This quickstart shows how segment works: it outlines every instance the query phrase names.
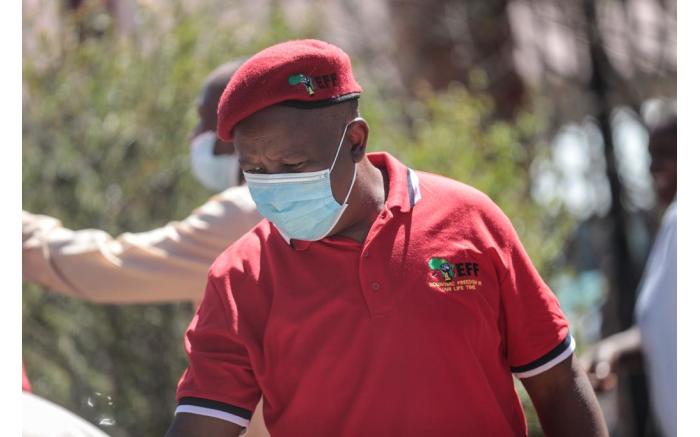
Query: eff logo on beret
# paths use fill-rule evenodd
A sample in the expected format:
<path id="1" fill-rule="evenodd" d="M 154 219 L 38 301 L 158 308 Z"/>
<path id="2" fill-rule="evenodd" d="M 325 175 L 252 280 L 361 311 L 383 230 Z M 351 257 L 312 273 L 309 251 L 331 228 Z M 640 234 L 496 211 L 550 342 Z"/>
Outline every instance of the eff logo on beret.
<path id="1" fill-rule="evenodd" d="M 314 94 L 314 82 L 319 89 L 324 89 L 338 86 L 338 81 L 336 73 L 314 76 L 313 79 L 303 74 L 299 73 L 288 76 L 288 84 L 292 86 L 303 85 L 310 96 Z"/>
<path id="2" fill-rule="evenodd" d="M 313 84 L 310 78 L 303 74 L 295 74 L 289 76 L 288 81 L 289 85 L 295 86 L 300 84 L 304 85 L 309 95 L 313 95 L 314 93 Z"/>

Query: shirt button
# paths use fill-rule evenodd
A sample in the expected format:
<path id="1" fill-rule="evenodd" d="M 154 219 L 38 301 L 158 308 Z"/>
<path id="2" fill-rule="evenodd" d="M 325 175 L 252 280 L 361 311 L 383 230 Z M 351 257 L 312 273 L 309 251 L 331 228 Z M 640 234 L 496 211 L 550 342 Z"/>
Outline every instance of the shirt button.
<path id="1" fill-rule="evenodd" d="M 364 252 L 362 256 L 365 258 L 368 258 L 369 256 L 369 252 Z"/>
<path id="2" fill-rule="evenodd" d="M 374 282 L 371 284 L 371 288 L 375 291 L 378 291 L 380 288 L 380 284 L 378 282 Z"/>

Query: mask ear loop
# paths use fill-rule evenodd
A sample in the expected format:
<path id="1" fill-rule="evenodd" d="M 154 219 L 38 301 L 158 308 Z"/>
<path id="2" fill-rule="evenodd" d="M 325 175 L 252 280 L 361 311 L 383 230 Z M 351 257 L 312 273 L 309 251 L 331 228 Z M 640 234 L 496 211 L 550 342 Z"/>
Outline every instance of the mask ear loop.
<path id="1" fill-rule="evenodd" d="M 353 178 L 349 189 L 346 195 L 345 199 L 341 205 L 341 209 L 333 223 L 328 230 L 323 236 L 319 238 L 319 240 L 325 238 L 332 230 L 337 224 L 348 206 L 347 201 L 354 185 L 356 177 L 356 164 L 353 167 Z"/>
<path id="2" fill-rule="evenodd" d="M 332 172 L 336 162 L 339 155 L 340 150 L 346 134 L 348 127 L 352 124 L 358 121 L 362 120 L 364 121 L 365 120 L 361 117 L 357 117 L 347 123 L 345 127 L 336 151 L 336 153 L 332 164 L 329 170 L 329 173 Z"/>
<path id="3" fill-rule="evenodd" d="M 331 228 L 327 231 L 330 232 L 340 219 L 343 213 L 348 206 L 347 202 L 354 186 L 354 183 L 356 179 L 357 167 L 355 163 L 353 163 L 353 177 L 345 198 L 341 205 L 342 208 Z M 359 120 L 365 120 L 361 117 L 357 117 L 350 121 L 346 126 L 337 151 L 336 156 L 329 172 L 329 176 L 333 168 L 337 159 L 342 142 L 344 141 L 344 137 L 348 127 L 353 123 Z M 329 233 L 326 233 L 323 238 Z"/>
<path id="4" fill-rule="evenodd" d="M 333 169 L 335 164 L 346 133 L 349 126 L 355 122 L 361 120 L 365 120 L 359 116 L 347 123 L 344 130 L 339 144 L 336 153 L 333 163 L 329 171 L 329 175 Z M 341 205 L 347 206 L 347 201 L 354 185 L 356 178 L 356 172 L 357 168 L 355 163 L 353 163 L 353 177 L 349 188 L 345 198 Z"/>
<path id="5" fill-rule="evenodd" d="M 347 205 L 347 202 L 349 198 L 349 196 L 352 191 L 356 177 L 356 165 L 353 165 L 353 176 L 352 181 L 342 205 L 345 206 Z"/>

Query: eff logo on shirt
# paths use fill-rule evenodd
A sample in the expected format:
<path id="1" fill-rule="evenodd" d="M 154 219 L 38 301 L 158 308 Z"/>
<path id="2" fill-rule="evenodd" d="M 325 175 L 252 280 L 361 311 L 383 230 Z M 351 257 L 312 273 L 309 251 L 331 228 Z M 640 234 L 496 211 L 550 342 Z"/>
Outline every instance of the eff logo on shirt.
<path id="1" fill-rule="evenodd" d="M 437 257 L 433 257 L 428 260 L 429 273 L 428 278 L 428 285 L 437 290 L 444 293 L 459 291 L 473 291 L 482 285 L 482 281 L 478 278 L 479 274 L 479 264 L 472 262 L 465 262 L 451 263 L 448 259 Z"/>

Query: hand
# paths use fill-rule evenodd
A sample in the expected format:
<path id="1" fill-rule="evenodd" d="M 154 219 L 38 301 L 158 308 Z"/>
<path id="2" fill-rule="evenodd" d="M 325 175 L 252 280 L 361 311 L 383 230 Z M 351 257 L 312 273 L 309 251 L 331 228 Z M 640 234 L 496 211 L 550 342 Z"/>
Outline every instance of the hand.
<path id="1" fill-rule="evenodd" d="M 23 246 L 31 239 L 42 233 L 44 233 L 61 226 L 60 221 L 52 217 L 41 215 L 33 214 L 23 210 L 22 213 L 22 238 Z"/>
<path id="2" fill-rule="evenodd" d="M 614 338 L 608 337 L 593 346 L 592 350 L 585 354 L 581 359 L 582 367 L 586 372 L 589 380 L 595 391 L 604 392 L 612 390 L 617 386 L 617 371 L 619 366 L 620 354 L 620 349 Z"/>
<path id="3" fill-rule="evenodd" d="M 637 327 L 633 327 L 629 329 L 606 338 L 594 345 L 588 353 L 581 357 L 581 363 L 588 376 L 590 382 L 595 390 L 604 392 L 614 389 L 617 385 L 617 373 L 627 358 L 636 355 L 641 351 L 640 346 L 640 335 Z"/>

